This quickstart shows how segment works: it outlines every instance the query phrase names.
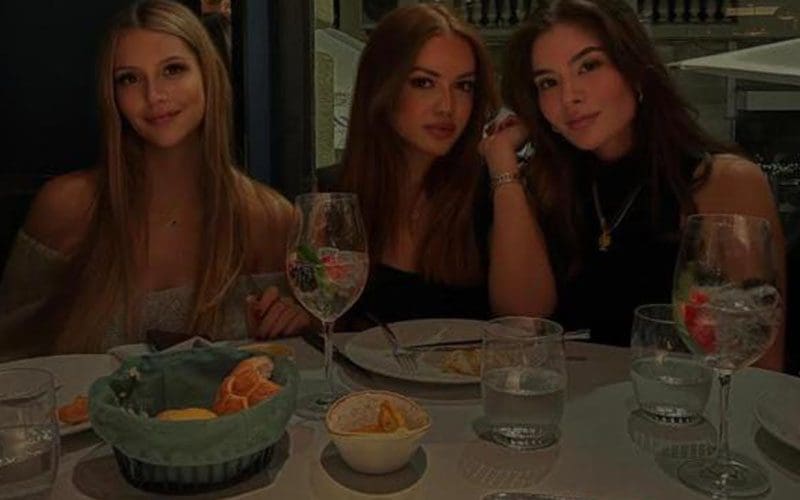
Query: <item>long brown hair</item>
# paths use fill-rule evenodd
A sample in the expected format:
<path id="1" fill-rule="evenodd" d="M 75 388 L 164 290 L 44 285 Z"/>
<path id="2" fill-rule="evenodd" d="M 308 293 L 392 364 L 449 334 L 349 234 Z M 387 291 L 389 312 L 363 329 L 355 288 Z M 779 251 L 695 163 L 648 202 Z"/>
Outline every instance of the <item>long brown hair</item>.
<path id="1" fill-rule="evenodd" d="M 687 175 L 684 164 L 687 157 L 731 151 L 733 148 L 720 144 L 705 133 L 696 122 L 693 110 L 679 94 L 637 16 L 625 0 L 556 0 L 536 10 L 511 38 L 506 56 L 502 91 L 505 102 L 517 113 L 532 132 L 530 136 L 537 152 L 526 172 L 543 225 L 555 232 L 558 243 L 570 253 L 570 269 L 574 271 L 579 259 L 577 254 L 578 230 L 582 224 L 574 180 L 575 172 L 586 161 L 587 155 L 553 130 L 538 106 L 538 92 L 533 80 L 532 48 L 538 37 L 559 23 L 576 25 L 591 32 L 600 39 L 612 62 L 632 88 L 642 93 L 634 121 L 634 152 L 643 160 L 640 164 L 649 178 L 654 215 L 665 193 L 671 192 L 677 200 L 683 213 L 688 214 L 697 211 L 691 195 L 707 180 L 710 164 L 703 162 L 704 171 L 695 176 Z"/>
<path id="2" fill-rule="evenodd" d="M 372 34 L 361 56 L 351 112 L 346 146 L 343 157 L 343 173 L 338 187 L 342 190 L 356 192 L 359 196 L 369 239 L 371 259 L 377 263 L 402 219 L 400 212 L 400 189 L 405 172 L 403 141 L 392 127 L 392 118 L 396 101 L 420 50 L 431 37 L 443 34 L 456 34 L 470 44 L 476 61 L 476 82 L 472 112 L 462 135 L 446 155 L 437 159 L 424 180 L 423 188 L 431 201 L 431 216 L 421 242 L 418 265 L 423 275 L 429 280 L 451 284 L 475 283 L 485 278 L 473 222 L 473 210 L 482 167 L 477 145 L 481 138 L 482 127 L 496 102 L 492 66 L 486 50 L 475 31 L 443 6 L 428 4 L 418 4 L 396 9 L 383 18 Z"/>
<path id="3" fill-rule="evenodd" d="M 201 126 L 202 162 L 198 176 L 203 197 L 200 263 L 194 285 L 194 297 L 188 318 L 187 330 L 217 336 L 223 320 L 221 306 L 228 291 L 245 266 L 248 237 L 247 212 L 262 207 L 270 209 L 264 200 L 262 194 L 273 194 L 271 190 L 253 190 L 254 183 L 234 169 L 231 150 L 231 90 L 224 64 L 199 19 L 188 8 L 169 0 L 148 0 L 135 3 L 118 14 L 111 23 L 98 61 L 98 87 L 101 124 L 101 154 L 96 176 L 96 194 L 88 232 L 67 273 L 65 291 L 60 297 L 62 314 L 56 316 L 60 322 L 56 346 L 59 351 L 92 351 L 100 348 L 103 333 L 123 303 L 127 340 L 134 340 L 137 310 L 142 291 L 138 289 L 137 266 L 137 248 L 146 243 L 147 213 L 145 205 L 146 185 L 141 160 L 142 140 L 121 115 L 115 101 L 113 74 L 114 53 L 120 33 L 130 29 L 144 29 L 173 35 L 185 42 L 197 58 L 206 97 L 204 119 Z"/>

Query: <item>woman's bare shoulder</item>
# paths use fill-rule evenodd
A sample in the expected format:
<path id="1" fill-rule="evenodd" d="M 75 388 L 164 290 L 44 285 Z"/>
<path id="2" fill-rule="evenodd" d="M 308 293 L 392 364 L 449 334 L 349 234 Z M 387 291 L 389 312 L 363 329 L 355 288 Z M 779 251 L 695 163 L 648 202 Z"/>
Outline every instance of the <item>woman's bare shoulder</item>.
<path id="1" fill-rule="evenodd" d="M 719 180 L 730 182 L 739 182 L 764 177 L 762 170 L 757 164 L 746 158 L 735 154 L 725 153 L 712 156 L 712 170 L 711 175 Z"/>
<path id="2" fill-rule="evenodd" d="M 92 217 L 92 210 L 97 190 L 97 175 L 95 170 L 80 170 L 52 178 L 46 182 L 34 198 L 25 223 L 25 231 L 32 237 L 47 246 L 65 255 L 71 255 L 84 238 Z"/>
<path id="3" fill-rule="evenodd" d="M 764 216 L 768 214 L 774 205 L 768 181 L 766 176 L 758 165 L 743 157 L 731 154 L 719 154 L 712 158 L 711 169 L 707 180 L 694 197 L 700 212 L 739 213 Z"/>
<path id="4" fill-rule="evenodd" d="M 259 218 L 268 217 L 271 223 L 283 223 L 291 218 L 292 206 L 290 202 L 280 193 L 274 189 L 251 178 L 243 174 L 239 174 L 240 185 L 242 186 L 242 191 L 249 218 Z"/>

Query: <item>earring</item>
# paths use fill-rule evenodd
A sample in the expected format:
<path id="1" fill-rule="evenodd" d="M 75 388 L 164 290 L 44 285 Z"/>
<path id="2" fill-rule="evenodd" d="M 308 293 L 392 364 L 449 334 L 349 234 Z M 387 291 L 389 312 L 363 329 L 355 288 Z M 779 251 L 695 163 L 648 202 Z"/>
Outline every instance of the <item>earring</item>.
<path id="1" fill-rule="evenodd" d="M 643 101 L 643 93 L 641 89 L 639 89 L 637 99 L 639 104 L 641 104 Z"/>
<path id="2" fill-rule="evenodd" d="M 557 129 L 555 125 L 551 124 L 552 131 L 556 133 L 556 134 L 560 134 L 559 130 Z"/>

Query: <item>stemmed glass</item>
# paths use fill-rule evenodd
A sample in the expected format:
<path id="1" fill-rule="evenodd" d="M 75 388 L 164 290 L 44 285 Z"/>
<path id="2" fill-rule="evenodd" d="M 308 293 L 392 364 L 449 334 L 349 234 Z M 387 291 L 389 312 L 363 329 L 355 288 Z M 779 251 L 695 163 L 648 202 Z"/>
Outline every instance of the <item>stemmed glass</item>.
<path id="1" fill-rule="evenodd" d="M 334 328 L 334 322 L 355 303 L 363 291 L 368 275 L 367 239 L 357 196 L 351 193 L 311 193 L 297 196 L 295 200 L 295 218 L 293 230 L 287 243 L 286 271 L 288 282 L 297 300 L 322 323 L 324 342 L 324 368 L 328 391 L 307 396 L 298 402 L 298 414 L 309 418 L 318 419 L 323 417 L 329 406 L 337 397 L 332 370 L 332 342 L 330 338 Z"/>
<path id="2" fill-rule="evenodd" d="M 780 324 L 782 301 L 777 285 L 777 272 L 769 222 L 760 218 L 729 214 L 691 215 L 687 220 L 676 265 L 673 287 L 673 301 L 676 324 L 690 347 L 717 373 L 720 387 L 720 422 L 715 456 L 685 463 L 678 470 L 678 478 L 691 487 L 708 494 L 732 497 L 760 495 L 769 489 L 768 479 L 758 466 L 746 457 L 731 454 L 728 441 L 728 421 L 727 414 L 732 373 L 749 365 L 763 355 L 773 342 Z"/>

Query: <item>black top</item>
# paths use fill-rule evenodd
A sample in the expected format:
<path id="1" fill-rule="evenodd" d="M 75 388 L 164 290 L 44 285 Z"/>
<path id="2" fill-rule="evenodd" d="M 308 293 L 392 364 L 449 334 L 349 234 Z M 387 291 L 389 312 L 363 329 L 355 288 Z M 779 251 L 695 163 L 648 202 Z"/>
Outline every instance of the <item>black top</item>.
<path id="1" fill-rule="evenodd" d="M 370 313 L 386 322 L 390 322 L 421 318 L 466 318 L 485 319 L 489 317 L 488 287 L 484 284 L 477 286 L 456 286 L 437 283 L 425 280 L 421 274 L 403 271 L 383 264 L 377 264 L 371 268 L 369 280 L 363 294 L 352 310 L 350 317 L 360 325 L 365 312 Z M 362 326 L 373 326 L 371 323 Z"/>
<path id="2" fill-rule="evenodd" d="M 405 271 L 379 263 L 371 265 L 369 280 L 362 296 L 340 323 L 339 329 L 355 330 L 375 326 L 363 313 L 369 313 L 385 322 L 391 322 L 422 318 L 461 318 L 488 319 L 490 312 L 487 282 L 474 286 L 460 286 L 433 282 L 426 279 L 420 274 Z M 488 189 L 480 189 L 474 205 L 474 224 L 477 243 L 484 269 L 488 269 L 488 242 L 492 213 Z M 328 191 L 334 188 L 339 169 L 338 165 L 317 170 L 317 183 L 319 191 Z M 488 186 L 488 179 L 482 179 L 481 186 Z"/>
<path id="3" fill-rule="evenodd" d="M 614 165 L 589 165 L 578 174 L 575 180 L 584 227 L 579 228 L 581 265 L 573 276 L 568 276 L 566 253 L 561 252 L 551 233 L 547 235 L 550 257 L 557 282 L 558 304 L 554 318 L 568 330 L 590 327 L 593 341 L 606 344 L 625 346 L 629 344 L 634 309 L 643 303 L 670 303 L 674 268 L 680 241 L 680 210 L 678 200 L 670 191 L 662 193 L 657 217 L 653 218 L 651 185 L 641 166 L 632 158 L 625 158 Z M 608 225 L 613 225 L 618 214 L 638 185 L 642 186 L 626 215 L 611 233 L 611 246 L 605 251 L 600 251 L 598 239 L 602 231 L 592 192 L 592 181 L 597 183 L 598 198 Z M 700 158 L 687 158 L 684 167 L 685 175 L 691 176 Z"/>

